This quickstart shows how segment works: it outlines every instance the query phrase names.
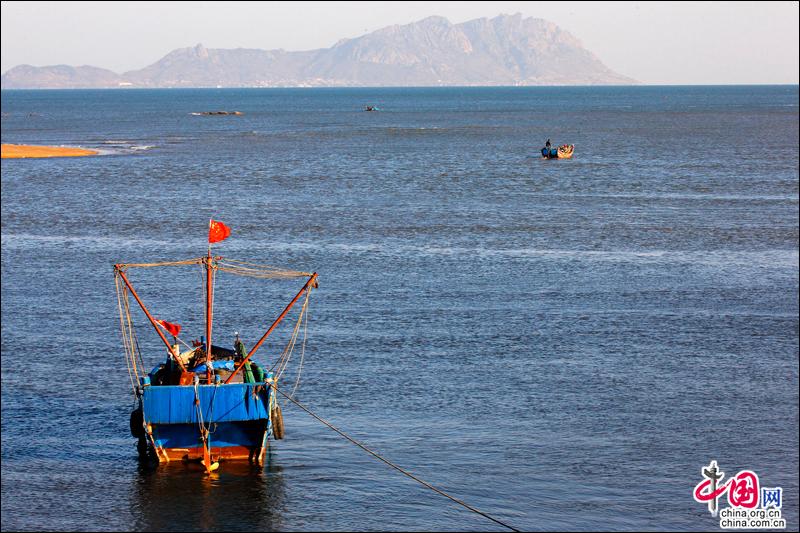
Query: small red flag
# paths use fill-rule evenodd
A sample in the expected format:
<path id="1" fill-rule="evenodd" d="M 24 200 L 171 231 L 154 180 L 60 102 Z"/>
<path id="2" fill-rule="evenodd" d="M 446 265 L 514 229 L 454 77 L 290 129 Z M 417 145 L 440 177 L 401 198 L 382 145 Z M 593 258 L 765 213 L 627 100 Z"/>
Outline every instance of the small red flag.
<path id="1" fill-rule="evenodd" d="M 219 242 L 229 237 L 231 232 L 230 228 L 223 223 L 212 219 L 209 226 L 209 238 L 208 236 L 209 243 L 214 243 Z"/>
<path id="2" fill-rule="evenodd" d="M 157 320 L 158 323 L 169 333 L 173 336 L 177 337 L 181 329 L 181 325 L 167 322 L 163 320 Z"/>

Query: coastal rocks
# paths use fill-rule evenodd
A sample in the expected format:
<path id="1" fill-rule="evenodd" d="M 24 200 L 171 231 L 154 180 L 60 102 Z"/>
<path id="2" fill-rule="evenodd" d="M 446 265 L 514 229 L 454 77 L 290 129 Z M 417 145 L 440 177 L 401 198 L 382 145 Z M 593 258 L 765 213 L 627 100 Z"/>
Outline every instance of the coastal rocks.
<path id="1" fill-rule="evenodd" d="M 191 115 L 199 116 L 212 115 L 236 115 L 240 116 L 245 113 L 238 111 L 205 111 L 203 112 L 192 112 Z"/>

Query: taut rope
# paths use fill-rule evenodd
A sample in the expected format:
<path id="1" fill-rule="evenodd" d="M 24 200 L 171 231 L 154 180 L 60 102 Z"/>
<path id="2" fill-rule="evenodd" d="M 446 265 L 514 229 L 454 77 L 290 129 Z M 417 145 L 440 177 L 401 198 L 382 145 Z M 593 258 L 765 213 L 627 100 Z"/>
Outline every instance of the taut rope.
<path id="1" fill-rule="evenodd" d="M 517 532 L 521 531 L 512 526 L 492 516 L 473 507 L 459 499 L 454 497 L 440 489 L 421 479 L 375 452 L 334 426 L 330 423 L 314 413 L 308 408 L 288 394 L 279 389 L 273 382 L 270 386 L 276 391 L 314 418 L 350 442 L 389 466 L 420 484 L 462 506 L 474 513 L 478 514 L 512 531 Z"/>

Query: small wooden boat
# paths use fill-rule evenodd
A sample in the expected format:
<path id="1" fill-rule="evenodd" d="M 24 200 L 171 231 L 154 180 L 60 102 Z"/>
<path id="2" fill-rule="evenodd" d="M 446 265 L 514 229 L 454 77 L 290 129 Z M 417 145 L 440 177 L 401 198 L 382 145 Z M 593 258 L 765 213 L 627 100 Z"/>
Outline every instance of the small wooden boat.
<path id="1" fill-rule="evenodd" d="M 574 150 L 574 145 L 565 145 L 567 144 L 559 146 L 558 148 L 550 148 L 549 151 L 547 147 L 541 149 L 542 158 L 547 159 L 568 159 L 572 157 Z"/>
<path id="2" fill-rule="evenodd" d="M 276 398 L 277 384 L 291 357 L 308 305 L 310 291 L 318 286 L 316 273 L 299 272 L 212 256 L 211 244 L 225 239 L 231 232 L 223 223 L 212 220 L 210 224 L 208 255 L 199 258 L 158 263 L 122 263 L 114 265 L 122 335 L 133 392 L 138 403 L 130 418 L 131 433 L 138 441 L 138 450 L 142 457 L 155 459 L 160 463 L 175 461 L 201 462 L 208 473 L 216 469 L 222 460 L 246 460 L 256 463 L 263 462 L 269 438 L 281 439 L 283 435 L 283 418 Z M 237 333 L 232 350 L 212 344 L 214 289 L 217 273 L 277 280 L 306 279 L 303 286 L 259 340 L 248 351 Z M 156 319 L 145 305 L 127 276 L 132 268 L 199 266 L 204 274 L 205 335 L 190 346 L 179 339 L 180 325 Z M 304 294 L 305 296 L 289 344 L 271 367 L 256 363 L 253 355 Z M 165 356 L 150 372 L 146 371 L 131 313 L 130 294 L 166 348 Z M 181 351 L 179 342 L 188 349 Z"/>
<path id="3" fill-rule="evenodd" d="M 561 145 L 557 150 L 557 159 L 568 159 L 572 157 L 574 150 L 574 145 Z"/>

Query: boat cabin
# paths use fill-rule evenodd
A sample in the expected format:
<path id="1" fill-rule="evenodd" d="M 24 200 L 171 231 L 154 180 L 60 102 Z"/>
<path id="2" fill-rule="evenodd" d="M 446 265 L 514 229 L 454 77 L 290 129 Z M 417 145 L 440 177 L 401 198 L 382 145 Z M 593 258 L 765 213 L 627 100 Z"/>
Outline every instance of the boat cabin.
<path id="1" fill-rule="evenodd" d="M 180 353 L 178 344 L 172 346 L 175 359 L 171 357 L 165 362 L 161 363 L 152 369 L 148 375 L 151 385 L 193 385 L 196 377 L 199 384 L 208 384 L 207 360 L 204 343 L 198 343 L 194 348 Z M 232 350 L 212 344 L 211 356 L 214 382 L 225 382 L 246 356 L 242 343 L 237 339 L 237 345 L 241 348 Z M 237 372 L 229 383 L 263 383 L 267 370 L 261 365 L 251 359 L 244 364 L 240 372 Z M 186 369 L 184 372 L 174 360 L 179 359 Z"/>

